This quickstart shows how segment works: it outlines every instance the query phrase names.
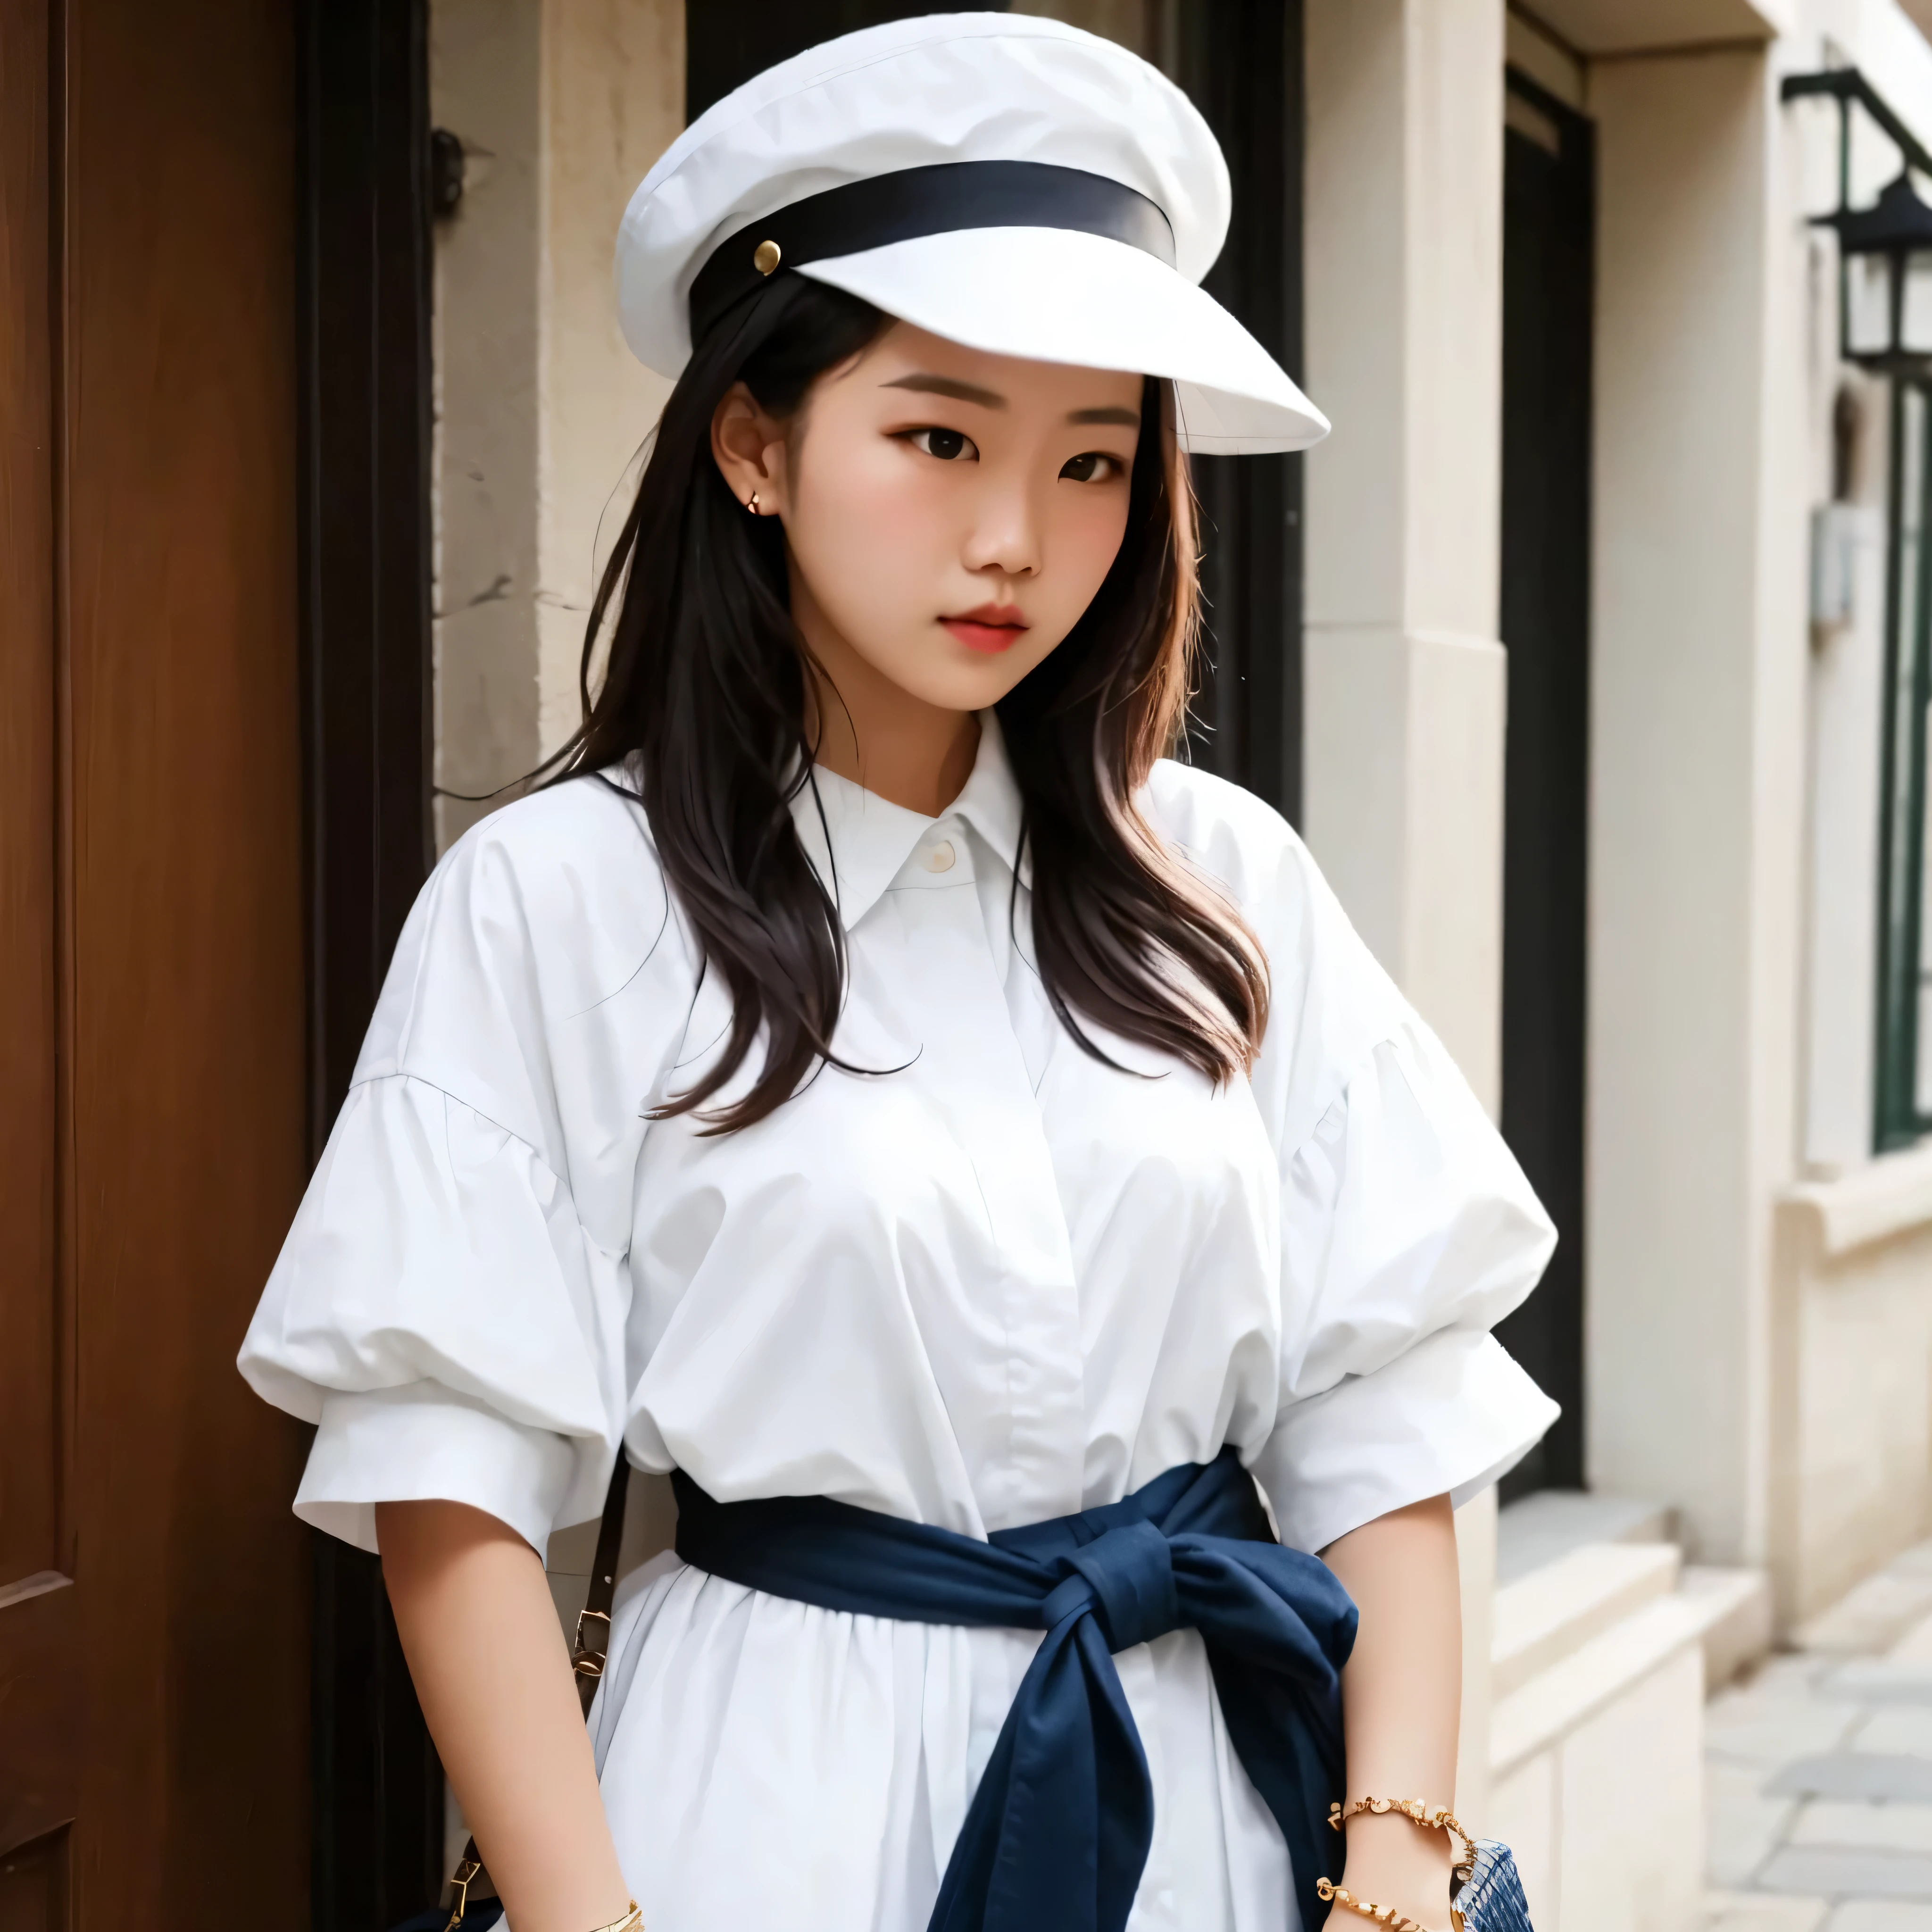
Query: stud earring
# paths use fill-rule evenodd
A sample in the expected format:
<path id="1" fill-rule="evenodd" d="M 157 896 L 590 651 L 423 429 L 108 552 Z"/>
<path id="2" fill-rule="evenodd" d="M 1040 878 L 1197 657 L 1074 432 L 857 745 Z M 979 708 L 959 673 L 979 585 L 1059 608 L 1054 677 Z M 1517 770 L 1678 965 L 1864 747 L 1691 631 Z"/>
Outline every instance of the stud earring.
<path id="1" fill-rule="evenodd" d="M 760 495 L 755 490 L 752 494 L 746 506 L 748 512 L 754 516 L 759 514 Z"/>

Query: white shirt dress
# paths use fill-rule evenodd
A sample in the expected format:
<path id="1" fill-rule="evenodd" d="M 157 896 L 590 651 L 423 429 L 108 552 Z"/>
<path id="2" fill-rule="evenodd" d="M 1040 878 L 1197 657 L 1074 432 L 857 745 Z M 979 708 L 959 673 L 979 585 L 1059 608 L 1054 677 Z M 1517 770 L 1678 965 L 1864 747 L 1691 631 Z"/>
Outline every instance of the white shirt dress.
<path id="1" fill-rule="evenodd" d="M 1457 1070 L 1358 938 L 1294 832 L 1255 797 L 1196 770 L 1162 763 L 1142 802 L 1150 823 L 1239 905 L 1268 955 L 1272 1016 L 1252 1077 L 1226 1084 L 1089 1026 L 1119 1067 L 1085 1053 L 1054 1016 L 1032 962 L 1019 796 L 991 717 L 966 790 L 932 820 L 820 770 L 794 809 L 805 846 L 836 896 L 850 962 L 833 1066 L 756 1126 L 710 1136 L 692 1117 L 646 1118 L 717 1048 L 729 1007 L 663 882 L 642 808 L 610 781 L 579 778 L 508 806 L 473 828 L 440 862 L 406 923 L 348 1096 L 248 1334 L 240 1366 L 256 1390 L 319 1428 L 295 1508 L 315 1526 L 372 1550 L 379 1501 L 450 1498 L 496 1514 L 542 1551 L 553 1530 L 597 1515 L 619 1442 L 641 1469 L 682 1469 L 717 1498 L 816 1494 L 976 1536 L 1102 1504 L 1232 1442 L 1262 1486 L 1286 1543 L 1311 1552 L 1388 1510 L 1442 1492 L 1472 1496 L 1534 1444 L 1556 1412 L 1488 1332 L 1531 1291 L 1554 1244 L 1550 1223 Z M 1039 1633 L 914 1624 L 802 1606 L 707 1576 L 665 1556 L 626 1580 L 592 1730 L 621 1863 L 652 1932 L 923 1932 L 954 1838 Z M 1283 1932 L 1296 1918 L 1282 1837 L 1229 1748 L 1198 1636 L 1182 1630 L 1116 1658 L 1152 1774 L 1156 1821 L 1132 1932 Z"/>

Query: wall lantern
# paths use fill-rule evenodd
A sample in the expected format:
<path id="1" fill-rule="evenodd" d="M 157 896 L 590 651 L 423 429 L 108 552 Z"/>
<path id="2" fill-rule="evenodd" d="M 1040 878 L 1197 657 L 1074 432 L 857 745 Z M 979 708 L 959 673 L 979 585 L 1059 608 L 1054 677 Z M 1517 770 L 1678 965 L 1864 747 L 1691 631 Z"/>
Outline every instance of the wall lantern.
<path id="1" fill-rule="evenodd" d="M 1844 352 L 1846 358 L 1876 373 L 1922 374 L 1932 371 L 1932 209 L 1919 196 L 1906 172 L 1885 188 L 1876 205 L 1870 209 L 1839 212 L 1826 219 L 1838 233 L 1842 258 Z"/>
<path id="2" fill-rule="evenodd" d="M 1874 373 L 1902 376 L 1932 376 L 1932 207 L 1922 199 L 1911 178 L 1915 170 L 1932 175 L 1932 156 L 1856 68 L 1787 77 L 1781 88 L 1784 99 L 1825 94 L 1838 99 L 1840 113 L 1839 207 L 1814 220 L 1838 233 L 1840 255 L 1840 340 L 1844 358 Z M 1869 208 L 1850 207 L 1850 115 L 1854 103 L 1864 109 L 1900 148 L 1906 166 Z"/>

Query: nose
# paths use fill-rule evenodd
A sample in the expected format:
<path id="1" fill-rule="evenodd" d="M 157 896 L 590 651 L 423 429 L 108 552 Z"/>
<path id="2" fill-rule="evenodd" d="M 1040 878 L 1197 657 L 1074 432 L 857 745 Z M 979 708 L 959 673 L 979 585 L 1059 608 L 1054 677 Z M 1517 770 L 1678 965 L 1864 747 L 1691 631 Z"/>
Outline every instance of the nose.
<path id="1" fill-rule="evenodd" d="M 1042 561 L 1040 517 L 1024 479 L 1018 475 L 1000 476 L 997 472 L 986 476 L 976 506 L 976 516 L 965 545 L 963 562 L 974 574 L 1011 579 L 1028 578 L 1037 573 Z"/>

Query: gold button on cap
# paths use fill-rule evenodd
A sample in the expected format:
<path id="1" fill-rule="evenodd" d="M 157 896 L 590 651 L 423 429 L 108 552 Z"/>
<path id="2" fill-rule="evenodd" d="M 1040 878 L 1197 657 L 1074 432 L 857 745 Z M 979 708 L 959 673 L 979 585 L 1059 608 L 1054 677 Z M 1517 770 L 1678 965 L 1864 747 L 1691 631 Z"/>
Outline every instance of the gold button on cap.
<path id="1" fill-rule="evenodd" d="M 950 841 L 941 841 L 926 855 L 924 862 L 927 868 L 935 874 L 950 871 L 956 863 L 956 856 L 954 847 Z"/>
<path id="2" fill-rule="evenodd" d="M 761 275 L 770 276 L 780 264 L 782 253 L 776 242 L 768 239 L 760 243 L 754 251 L 753 260 L 754 267 Z"/>

